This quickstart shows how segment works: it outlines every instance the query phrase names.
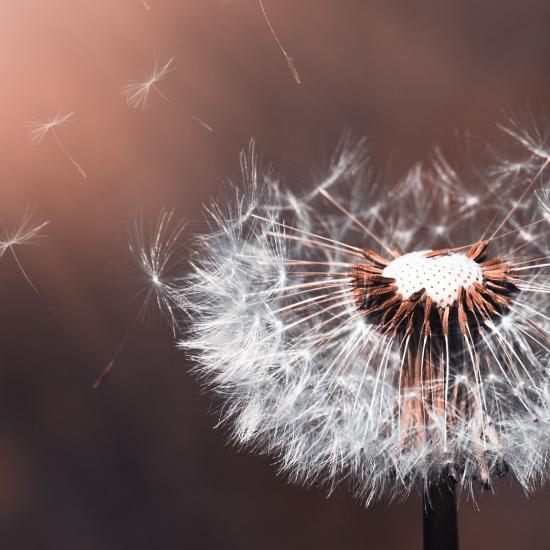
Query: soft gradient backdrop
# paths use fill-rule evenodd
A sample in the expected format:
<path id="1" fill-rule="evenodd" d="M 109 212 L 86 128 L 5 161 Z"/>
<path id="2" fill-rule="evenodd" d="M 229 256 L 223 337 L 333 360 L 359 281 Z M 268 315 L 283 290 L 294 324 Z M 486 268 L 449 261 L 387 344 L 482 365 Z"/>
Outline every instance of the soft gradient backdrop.
<path id="1" fill-rule="evenodd" d="M 274 26 L 297 65 L 304 84 L 295 84 L 254 0 L 148 0 L 150 11 L 138 0 L 3 0 L 0 11 L 0 220 L 13 227 L 28 205 L 50 222 L 45 239 L 19 252 L 23 264 L 44 299 L 35 295 L 7 254 L 0 263 L 0 546 L 12 549 L 82 550 L 219 549 L 387 549 L 420 547 L 421 509 L 416 494 L 403 504 L 379 503 L 366 510 L 343 489 L 327 500 L 321 491 L 288 486 L 268 461 L 231 448 L 222 429 L 215 432 L 211 398 L 198 387 L 181 352 L 174 351 L 169 329 L 161 323 L 139 324 L 131 335 L 114 371 L 98 393 L 91 390 L 92 381 L 110 359 L 140 307 L 133 287 L 124 272 L 127 266 L 125 223 L 141 204 L 146 216 L 154 218 L 161 206 L 175 207 L 189 222 L 189 234 L 204 227 L 200 206 L 219 191 L 225 178 L 238 176 L 238 152 L 254 137 L 265 161 L 305 178 L 323 165 L 344 129 L 370 138 L 374 167 L 398 173 L 428 156 L 436 144 L 451 156 L 457 148 L 456 131 L 470 131 L 482 141 L 499 139 L 497 127 L 504 109 L 544 111 L 550 89 L 550 2 L 537 0 L 264 0 Z M 550 545 L 548 522 L 550 487 L 527 499 L 519 489 L 504 482 L 495 494 L 460 503 L 461 538 L 464 549 L 547 549 Z M 150 68 L 155 54 L 175 59 L 174 70 L 160 86 L 173 100 L 210 123 L 216 131 L 210 134 L 153 94 L 144 112 L 132 110 L 121 100 L 120 89 L 128 80 L 139 79 Z M 58 134 L 89 175 L 83 181 L 49 134 L 40 146 L 27 139 L 25 122 L 52 117 L 61 108 L 77 114 Z"/>

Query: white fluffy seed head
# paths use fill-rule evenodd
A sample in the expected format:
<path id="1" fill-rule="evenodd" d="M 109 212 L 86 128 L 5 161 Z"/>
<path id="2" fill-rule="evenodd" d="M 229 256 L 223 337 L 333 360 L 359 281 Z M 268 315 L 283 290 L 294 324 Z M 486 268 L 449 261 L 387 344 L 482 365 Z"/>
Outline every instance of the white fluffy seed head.
<path id="1" fill-rule="evenodd" d="M 399 292 L 405 300 L 421 289 L 425 289 L 426 295 L 430 297 L 435 305 L 443 309 L 454 304 L 460 287 L 467 289 L 476 282 L 481 283 L 483 279 L 482 270 L 480 265 L 463 254 L 452 253 L 431 258 L 426 256 L 427 251 L 417 251 L 400 256 L 391 262 L 383 271 L 383 276 L 395 279 L 395 283 Z"/>
<path id="2" fill-rule="evenodd" d="M 366 157 L 363 143 L 354 148 L 344 147 L 331 163 L 328 173 L 310 189 L 289 189 L 271 172 L 265 176 L 251 156 L 243 156 L 244 185 L 208 208 L 211 230 L 197 240 L 189 276 L 168 287 L 177 311 L 186 315 L 188 329 L 179 344 L 190 351 L 206 384 L 217 391 L 223 419 L 233 426 L 234 440 L 275 456 L 278 467 L 293 480 L 308 484 L 320 482 L 330 489 L 347 479 L 366 504 L 384 495 L 396 498 L 443 476 L 451 476 L 468 493 L 480 480 L 484 485 L 509 470 L 527 490 L 550 475 L 550 371 L 547 339 L 550 334 L 550 308 L 547 279 L 549 266 L 521 263 L 527 258 L 544 258 L 550 254 L 547 226 L 538 226 L 545 207 L 529 189 L 529 181 L 542 178 L 544 161 L 530 155 L 519 171 L 507 151 L 504 163 L 480 175 L 477 170 L 462 181 L 440 156 L 433 168 L 416 167 L 395 185 L 377 181 L 363 163 Z M 444 318 L 429 317 L 430 334 L 406 336 L 407 323 L 402 321 L 398 331 L 379 330 L 385 311 L 375 311 L 371 321 L 358 310 L 350 269 L 363 262 L 365 248 L 380 250 L 380 240 L 404 255 L 388 264 L 385 275 L 395 275 L 402 293 L 409 295 L 423 287 L 440 307 L 449 302 L 460 286 L 470 286 L 481 277 L 478 268 L 466 255 L 443 253 L 426 259 L 429 250 L 475 242 L 495 231 L 489 258 L 502 257 L 508 261 L 519 290 L 507 308 L 495 307 L 496 315 L 487 315 L 481 299 L 460 326 L 456 309 Z M 428 383 L 424 384 L 412 360 L 425 343 Z M 440 335 L 447 320 L 451 337 L 446 350 Z M 534 240 L 525 242 L 517 228 L 528 226 Z M 364 269 L 364 281 L 369 280 L 370 270 Z M 521 196 L 522 208 L 513 208 Z M 480 197 L 475 206 L 469 197 Z"/>

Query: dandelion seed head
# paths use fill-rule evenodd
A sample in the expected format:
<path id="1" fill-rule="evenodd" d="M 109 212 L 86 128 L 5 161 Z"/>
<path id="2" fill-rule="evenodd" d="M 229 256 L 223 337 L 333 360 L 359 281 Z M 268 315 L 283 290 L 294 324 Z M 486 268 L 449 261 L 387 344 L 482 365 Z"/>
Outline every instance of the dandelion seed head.
<path id="1" fill-rule="evenodd" d="M 522 141 L 513 140 L 527 159 L 518 176 L 496 166 L 474 180 L 477 168 L 463 180 L 438 153 L 432 166 L 415 168 L 392 187 L 367 169 L 364 143 L 342 148 L 310 189 L 288 191 L 272 174 L 264 178 L 254 155 L 245 157 L 244 186 L 208 208 L 211 231 L 199 237 L 191 260 L 194 271 L 172 290 L 175 307 L 189 315 L 189 330 L 179 343 L 194 356 L 197 371 L 223 401 L 222 418 L 234 427 L 234 440 L 274 456 L 280 470 L 298 483 L 325 483 L 329 488 L 346 478 L 366 504 L 386 494 L 393 498 L 445 476 L 472 492 L 478 482 L 485 487 L 509 470 L 527 490 L 546 477 L 550 452 L 550 390 L 547 373 L 550 332 L 549 242 L 538 188 L 526 174 L 532 169 L 540 181 L 545 175 L 544 161 L 534 168 L 534 153 Z"/>

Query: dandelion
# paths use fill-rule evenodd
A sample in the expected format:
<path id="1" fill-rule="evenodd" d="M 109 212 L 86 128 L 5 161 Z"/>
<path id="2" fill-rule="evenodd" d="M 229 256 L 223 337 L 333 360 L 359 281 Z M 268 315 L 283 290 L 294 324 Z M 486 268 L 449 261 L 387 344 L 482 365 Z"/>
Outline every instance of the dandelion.
<path id="1" fill-rule="evenodd" d="M 24 269 L 22 264 L 16 252 L 17 247 L 34 243 L 42 234 L 43 229 L 48 225 L 49 221 L 32 222 L 32 212 L 27 210 L 23 216 L 21 221 L 15 229 L 10 230 L 6 228 L 2 239 L 0 239 L 0 260 L 7 253 L 11 253 L 12 256 L 24 278 L 36 294 L 41 297 L 37 289 Z"/>
<path id="2" fill-rule="evenodd" d="M 157 56 L 154 61 L 153 69 L 147 74 L 144 80 L 131 82 L 123 87 L 121 95 L 124 97 L 128 105 L 133 108 L 144 110 L 151 91 L 155 92 L 165 101 L 175 107 L 187 117 L 194 121 L 210 132 L 213 132 L 213 128 L 203 120 L 183 109 L 168 97 L 157 85 L 166 78 L 171 71 L 174 58 L 170 58 L 166 63 L 162 64 Z"/>
<path id="3" fill-rule="evenodd" d="M 172 297 L 177 290 L 179 278 L 174 274 L 180 264 L 176 257 L 185 226 L 184 222 L 176 220 L 174 210 L 162 209 L 155 223 L 146 225 L 141 210 L 128 225 L 128 246 L 132 264 L 128 274 L 138 288 L 135 298 L 140 300 L 140 306 L 134 320 L 129 326 L 114 354 L 93 385 L 93 389 L 98 389 L 114 367 L 138 321 L 144 321 L 150 311 L 158 311 L 163 314 L 175 335 L 178 322 L 174 312 Z"/>
<path id="4" fill-rule="evenodd" d="M 59 137 L 56 128 L 60 127 L 70 120 L 75 113 L 71 112 L 63 113 L 60 110 L 55 116 L 46 122 L 32 121 L 26 124 L 29 138 L 36 143 L 40 144 L 44 138 L 49 133 L 51 133 L 63 153 L 75 167 L 79 172 L 83 178 L 87 178 L 86 174 L 79 163 L 75 160 Z"/>
<path id="5" fill-rule="evenodd" d="M 495 479 L 510 472 L 527 491 L 546 478 L 550 446 L 550 336 L 548 219 L 533 189 L 543 183 L 550 152 L 541 143 L 512 169 L 505 162 L 481 177 L 474 169 L 463 181 L 437 151 L 431 166 L 416 166 L 393 187 L 372 175 L 365 163 L 364 142 L 352 147 L 347 143 L 335 156 L 326 176 L 308 189 L 290 191 L 271 173 L 263 174 L 252 153 L 243 156 L 244 187 L 208 209 L 212 231 L 199 237 L 192 259 L 192 272 L 173 297 L 189 318 L 189 330 L 179 344 L 192 352 L 200 374 L 223 399 L 222 419 L 232 424 L 234 440 L 275 456 L 279 469 L 296 482 L 325 484 L 330 490 L 346 479 L 366 504 L 380 497 L 405 497 L 417 486 L 426 497 L 426 538 L 432 538 L 437 504 L 448 511 L 445 548 L 452 548 L 456 525 L 454 492 L 472 494 L 476 486 L 491 490 Z M 525 154 L 525 144 L 520 142 L 519 159 Z"/>

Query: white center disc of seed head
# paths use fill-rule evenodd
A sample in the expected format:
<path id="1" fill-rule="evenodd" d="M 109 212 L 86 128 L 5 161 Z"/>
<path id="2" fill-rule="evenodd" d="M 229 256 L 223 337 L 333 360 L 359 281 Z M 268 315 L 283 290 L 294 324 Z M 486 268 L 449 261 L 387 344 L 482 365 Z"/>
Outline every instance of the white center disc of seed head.
<path id="1" fill-rule="evenodd" d="M 483 283 L 483 273 L 480 265 L 463 254 L 451 253 L 427 258 L 426 254 L 431 251 L 420 251 L 403 255 L 390 262 L 382 271 L 383 276 L 395 279 L 395 285 L 399 294 L 405 299 L 421 289 L 425 289 L 426 295 L 430 297 L 435 305 L 441 308 L 454 305 L 460 287 L 467 289 L 476 282 Z"/>

